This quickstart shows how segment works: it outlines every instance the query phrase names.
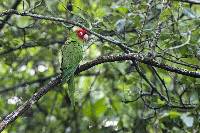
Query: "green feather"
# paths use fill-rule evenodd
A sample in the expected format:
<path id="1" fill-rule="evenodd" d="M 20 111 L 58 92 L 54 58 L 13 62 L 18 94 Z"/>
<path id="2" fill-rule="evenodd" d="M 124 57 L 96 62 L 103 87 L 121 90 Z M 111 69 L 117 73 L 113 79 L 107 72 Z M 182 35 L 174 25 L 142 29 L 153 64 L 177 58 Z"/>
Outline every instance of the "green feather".
<path id="1" fill-rule="evenodd" d="M 70 99 L 73 106 L 75 106 L 75 95 L 74 97 L 75 92 L 75 88 L 74 79 L 74 75 L 72 75 L 68 81 L 67 84 L 68 82 L 68 94 Z"/>
<path id="2" fill-rule="evenodd" d="M 68 80 L 68 94 L 73 105 L 75 104 L 74 95 L 75 90 L 74 81 L 74 73 L 76 70 L 79 64 L 83 57 L 83 44 L 80 43 L 84 43 L 76 37 L 76 34 L 72 33 L 71 35 L 70 33 L 70 38 L 65 44 L 62 48 L 61 50 L 62 56 L 61 68 L 62 74 L 62 80 L 67 82 Z"/>

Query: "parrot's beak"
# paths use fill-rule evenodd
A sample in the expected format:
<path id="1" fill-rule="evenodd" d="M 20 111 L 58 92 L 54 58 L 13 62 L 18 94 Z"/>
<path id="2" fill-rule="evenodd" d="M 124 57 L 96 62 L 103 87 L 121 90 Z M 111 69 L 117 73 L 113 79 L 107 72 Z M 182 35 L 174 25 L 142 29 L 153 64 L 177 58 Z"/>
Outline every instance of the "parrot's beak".
<path id="1" fill-rule="evenodd" d="M 87 41 L 89 40 L 89 37 L 86 33 L 83 37 L 84 40 Z"/>

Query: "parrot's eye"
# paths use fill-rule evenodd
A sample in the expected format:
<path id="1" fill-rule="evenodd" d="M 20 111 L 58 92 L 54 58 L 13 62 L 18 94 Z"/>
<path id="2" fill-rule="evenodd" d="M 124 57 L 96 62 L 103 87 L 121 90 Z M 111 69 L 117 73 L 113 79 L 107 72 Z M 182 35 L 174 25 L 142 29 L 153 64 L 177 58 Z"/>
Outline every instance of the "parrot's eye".
<path id="1" fill-rule="evenodd" d="M 83 36 L 83 32 L 79 32 L 79 35 L 82 36 Z"/>

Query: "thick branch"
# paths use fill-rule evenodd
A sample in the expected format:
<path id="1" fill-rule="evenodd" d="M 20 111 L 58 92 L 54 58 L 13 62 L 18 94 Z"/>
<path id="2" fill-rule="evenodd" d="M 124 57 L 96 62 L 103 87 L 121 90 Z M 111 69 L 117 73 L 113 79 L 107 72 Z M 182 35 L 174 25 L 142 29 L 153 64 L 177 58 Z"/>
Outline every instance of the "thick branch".
<path id="1" fill-rule="evenodd" d="M 30 108 L 31 108 L 32 105 L 36 102 L 44 95 L 52 88 L 57 85 L 61 82 L 61 80 L 60 76 L 59 76 L 54 79 L 55 80 L 50 81 L 47 85 L 43 87 L 37 92 L 28 100 L 14 111 L 5 117 L 0 123 L 0 132 L 4 130 L 9 124 L 17 119 L 17 117 L 21 116 L 24 112 Z"/>
<path id="2" fill-rule="evenodd" d="M 132 54 L 115 55 L 105 56 L 101 56 L 96 59 L 81 66 L 76 72 L 77 73 L 81 71 L 87 70 L 88 69 L 96 65 L 108 62 L 122 61 L 127 60 L 135 60 L 148 65 L 157 67 L 168 71 L 173 72 L 184 75 L 196 78 L 200 78 L 200 73 L 198 72 L 193 71 L 189 71 L 185 69 L 177 68 L 161 63 L 160 63 L 156 61 L 151 60 L 151 59 L 140 56 L 138 54 L 130 53 Z"/>
<path id="3" fill-rule="evenodd" d="M 51 76 L 41 78 L 31 81 L 23 82 L 18 84 L 11 87 L 5 88 L 0 88 L 0 94 L 4 94 L 17 89 L 21 87 L 26 87 L 24 86 L 31 85 L 37 83 L 42 83 L 49 80 L 54 77 L 55 77 L 55 75 L 51 75 Z M 100 74 L 99 72 L 95 73 L 84 73 L 77 75 L 80 76 L 96 76 Z"/>
<path id="4" fill-rule="evenodd" d="M 143 63 L 146 64 L 160 68 L 168 71 L 173 72 L 180 74 L 197 78 L 200 78 L 200 73 L 186 70 L 172 67 L 161 63 L 155 62 L 157 61 L 150 60 L 146 58 L 142 57 L 132 53 L 132 54 L 117 55 L 103 56 L 100 57 L 90 62 L 88 62 L 82 65 L 77 69 L 75 73 L 77 74 L 81 72 L 89 69 L 99 64 L 105 63 L 108 62 L 122 61 L 127 60 L 135 60 Z M 33 105 L 36 102 L 43 96 L 52 88 L 56 86 L 61 83 L 61 77 L 60 75 L 55 78 L 56 79 L 51 80 L 48 84 L 41 88 L 28 100 L 14 111 L 5 117 L 0 123 L 0 131 L 3 131 L 10 123 L 14 121 Z"/>

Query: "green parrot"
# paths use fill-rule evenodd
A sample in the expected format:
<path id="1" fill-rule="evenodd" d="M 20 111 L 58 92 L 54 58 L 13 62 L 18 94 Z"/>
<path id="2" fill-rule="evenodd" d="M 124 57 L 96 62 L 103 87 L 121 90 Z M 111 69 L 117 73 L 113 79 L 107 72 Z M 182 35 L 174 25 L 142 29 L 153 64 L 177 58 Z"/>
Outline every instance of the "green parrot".
<path id="1" fill-rule="evenodd" d="M 71 102 L 74 107 L 75 104 L 75 100 L 74 95 L 75 91 L 74 78 L 74 73 L 76 70 L 80 62 L 83 58 L 83 47 L 84 43 L 88 40 L 88 37 L 87 30 L 86 30 L 82 28 L 77 27 L 73 27 L 73 31 L 74 32 L 70 33 L 69 38 L 65 43 L 66 44 L 62 47 L 61 52 L 62 55 L 61 68 L 60 68 L 62 72 L 62 81 L 67 81 L 68 85 L 68 94 Z"/>

